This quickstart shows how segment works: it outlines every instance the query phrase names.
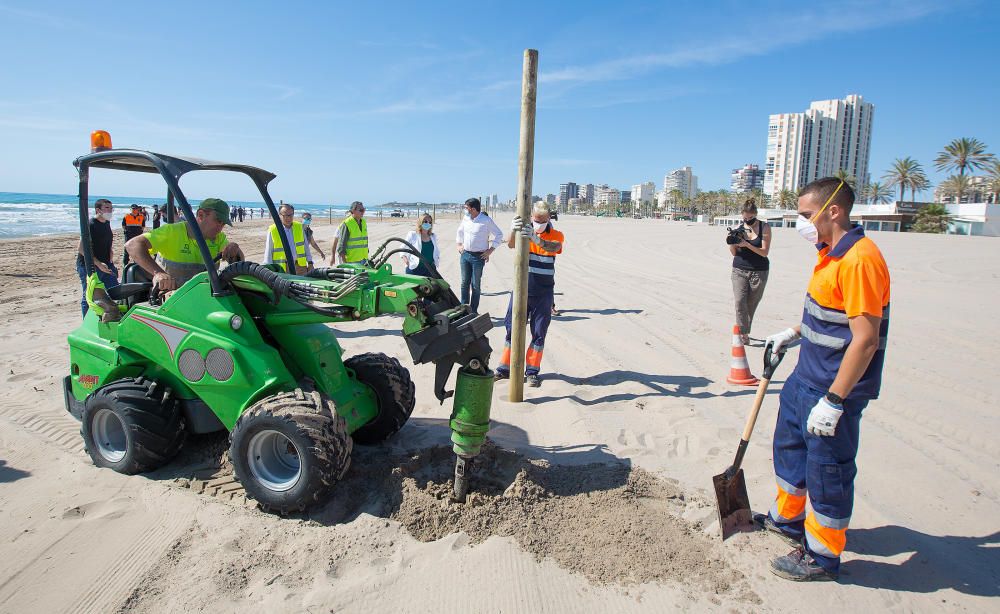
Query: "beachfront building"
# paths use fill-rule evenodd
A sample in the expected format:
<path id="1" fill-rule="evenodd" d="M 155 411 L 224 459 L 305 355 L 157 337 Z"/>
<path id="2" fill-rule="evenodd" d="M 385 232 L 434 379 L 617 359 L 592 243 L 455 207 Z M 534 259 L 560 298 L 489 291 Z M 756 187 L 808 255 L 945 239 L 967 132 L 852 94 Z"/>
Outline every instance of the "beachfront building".
<path id="1" fill-rule="evenodd" d="M 560 184 L 557 205 L 559 211 L 567 210 L 570 205 L 569 199 L 578 198 L 578 185 L 573 182 L 569 182 Z"/>
<path id="2" fill-rule="evenodd" d="M 602 185 L 595 188 L 594 203 L 596 207 L 603 207 L 607 208 L 616 207 L 621 203 L 621 193 L 618 189 L 612 188 L 606 185 Z"/>
<path id="3" fill-rule="evenodd" d="M 550 207 L 551 207 L 555 206 L 556 202 L 556 195 L 551 193 L 548 193 L 545 198 L 545 203 Z"/>
<path id="4" fill-rule="evenodd" d="M 731 175 L 731 184 L 730 189 L 734 192 L 748 192 L 762 189 L 764 181 L 764 170 L 759 168 L 758 164 L 749 164 L 749 163 L 740 168 L 733 169 Z"/>
<path id="5" fill-rule="evenodd" d="M 679 190 L 685 199 L 692 199 L 698 194 L 697 179 L 689 165 L 682 168 L 669 171 L 664 178 L 664 189 L 668 194 L 674 190 Z"/>
<path id="6" fill-rule="evenodd" d="M 813 101 L 808 110 L 802 113 L 773 114 L 769 116 L 767 145 L 763 189 L 772 198 L 784 190 L 794 191 L 816 179 L 833 175 L 839 170 L 843 170 L 856 179 L 856 185 L 866 185 L 869 181 L 868 166 L 874 105 L 863 100 L 862 96 L 852 94 L 843 99 Z"/>
<path id="7" fill-rule="evenodd" d="M 631 203 L 631 190 L 620 190 L 620 203 L 625 204 Z"/>
<path id="8" fill-rule="evenodd" d="M 579 193 L 578 195 L 582 202 L 592 205 L 595 203 L 595 186 L 592 184 L 583 184 L 579 186 Z"/>
<path id="9" fill-rule="evenodd" d="M 630 200 L 635 203 L 653 203 L 655 198 L 655 186 L 654 182 L 645 182 L 643 183 L 633 185 L 631 189 Z"/>
<path id="10" fill-rule="evenodd" d="M 993 187 L 991 178 L 983 176 L 968 176 L 968 188 L 964 190 L 961 199 L 961 203 L 984 203 L 995 201 Z M 959 201 L 956 193 L 949 191 L 947 182 L 943 182 L 934 189 L 934 201 L 940 203 L 955 203 Z"/>

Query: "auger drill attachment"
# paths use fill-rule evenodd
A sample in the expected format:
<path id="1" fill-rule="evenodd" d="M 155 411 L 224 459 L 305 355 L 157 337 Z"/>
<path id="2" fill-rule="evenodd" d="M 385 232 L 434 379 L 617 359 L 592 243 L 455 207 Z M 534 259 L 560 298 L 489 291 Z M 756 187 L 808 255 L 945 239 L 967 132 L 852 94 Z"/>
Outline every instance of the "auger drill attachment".
<path id="1" fill-rule="evenodd" d="M 484 367 L 478 359 L 474 359 L 465 367 L 460 368 L 457 374 L 453 408 L 449 423 L 452 432 L 451 439 L 456 457 L 453 493 L 453 500 L 464 503 L 468 490 L 469 481 L 472 471 L 474 458 L 479 454 L 489 428 L 491 403 L 494 380 L 493 373 Z"/>

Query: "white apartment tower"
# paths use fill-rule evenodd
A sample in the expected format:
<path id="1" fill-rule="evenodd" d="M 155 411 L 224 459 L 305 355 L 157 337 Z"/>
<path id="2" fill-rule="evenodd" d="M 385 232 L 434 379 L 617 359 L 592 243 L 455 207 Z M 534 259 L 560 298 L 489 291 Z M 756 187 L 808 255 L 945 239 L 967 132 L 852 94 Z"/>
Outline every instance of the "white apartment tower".
<path id="1" fill-rule="evenodd" d="M 816 179 L 834 175 L 840 168 L 856 178 L 856 185 L 866 185 L 869 181 L 868 166 L 874 105 L 864 101 L 860 95 L 850 95 L 841 100 L 813 101 L 805 113 L 773 114 L 769 118 L 764 184 L 764 192 L 773 197 L 783 190 L 794 191 Z"/>
<path id="2" fill-rule="evenodd" d="M 682 168 L 670 171 L 664 176 L 664 190 L 668 194 L 674 190 L 679 190 L 685 199 L 692 199 L 698 194 L 697 177 L 693 175 L 690 165 Z"/>
<path id="3" fill-rule="evenodd" d="M 646 202 L 650 203 L 654 202 L 655 186 L 654 182 L 647 182 L 633 185 L 631 189 L 631 202 L 636 203 L 641 203 Z"/>

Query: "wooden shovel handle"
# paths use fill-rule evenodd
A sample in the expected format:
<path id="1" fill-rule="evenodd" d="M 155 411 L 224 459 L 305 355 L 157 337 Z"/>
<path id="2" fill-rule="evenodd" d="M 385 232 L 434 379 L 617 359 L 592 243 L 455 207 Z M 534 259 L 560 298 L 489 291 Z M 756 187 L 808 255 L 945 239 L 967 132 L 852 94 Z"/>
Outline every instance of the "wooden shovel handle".
<path id="1" fill-rule="evenodd" d="M 763 377 L 759 382 L 755 398 L 753 408 L 747 420 L 742 436 L 742 441 L 749 442 L 752 433 L 754 429 L 758 414 L 763 402 L 770 380 Z"/>

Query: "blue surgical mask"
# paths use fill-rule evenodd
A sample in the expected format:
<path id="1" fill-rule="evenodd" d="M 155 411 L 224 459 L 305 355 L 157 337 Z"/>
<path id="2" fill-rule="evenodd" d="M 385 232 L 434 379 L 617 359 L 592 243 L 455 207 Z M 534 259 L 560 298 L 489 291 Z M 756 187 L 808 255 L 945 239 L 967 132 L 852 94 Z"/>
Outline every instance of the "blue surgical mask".
<path id="1" fill-rule="evenodd" d="M 302 220 L 303 225 L 307 225 L 311 224 L 311 218 L 306 218 Z"/>
<path id="2" fill-rule="evenodd" d="M 427 222 L 423 222 L 420 227 L 424 230 L 429 230 L 432 228 L 432 224 Z"/>

